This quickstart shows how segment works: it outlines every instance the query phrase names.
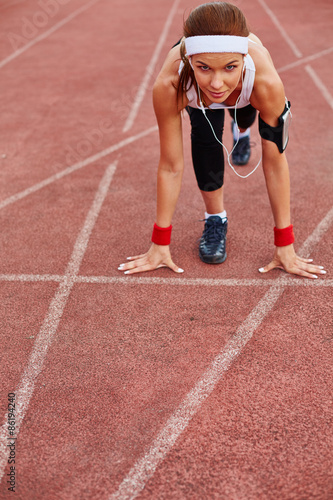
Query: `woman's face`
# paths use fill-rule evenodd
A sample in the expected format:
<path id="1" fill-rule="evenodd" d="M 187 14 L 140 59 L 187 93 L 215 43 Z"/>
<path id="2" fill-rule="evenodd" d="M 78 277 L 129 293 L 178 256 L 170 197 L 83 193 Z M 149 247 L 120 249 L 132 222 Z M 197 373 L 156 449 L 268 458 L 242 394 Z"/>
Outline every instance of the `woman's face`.
<path id="1" fill-rule="evenodd" d="M 212 103 L 220 103 L 226 100 L 237 87 L 240 82 L 243 66 L 243 55 L 235 53 L 203 53 L 194 55 L 191 58 L 192 65 L 194 72 L 195 78 L 201 90 L 207 99 Z"/>

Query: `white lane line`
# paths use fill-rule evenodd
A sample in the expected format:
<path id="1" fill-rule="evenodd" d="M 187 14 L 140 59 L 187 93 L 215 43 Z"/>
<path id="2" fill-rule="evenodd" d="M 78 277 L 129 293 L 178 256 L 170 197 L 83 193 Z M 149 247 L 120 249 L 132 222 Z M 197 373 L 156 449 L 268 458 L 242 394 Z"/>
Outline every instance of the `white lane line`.
<path id="1" fill-rule="evenodd" d="M 16 282 L 61 282 L 65 276 L 61 275 L 51 275 L 47 274 L 43 275 L 37 274 L 38 275 L 30 274 L 0 274 L 0 281 Z"/>
<path id="2" fill-rule="evenodd" d="M 295 56 L 299 58 L 303 56 L 301 52 L 293 41 L 286 32 L 285 30 L 273 12 L 267 5 L 264 0 L 258 0 L 259 3 L 268 15 L 284 39 L 291 49 Z"/>
<path id="3" fill-rule="evenodd" d="M 259 286 L 269 287 L 276 282 L 276 279 L 219 279 L 191 278 L 187 279 L 181 278 L 143 277 L 103 276 L 87 276 L 79 275 L 75 277 L 75 283 L 102 284 L 131 284 L 135 283 L 139 285 L 162 285 L 185 286 L 226 286 L 230 287 L 241 286 L 248 286 L 252 287 Z M 59 282 L 63 280 L 63 276 L 59 275 L 9 274 L 0 274 L 0 281 L 16 282 Z M 303 283 L 302 279 L 296 279 L 296 285 Z"/>
<path id="4" fill-rule="evenodd" d="M 291 276 L 287 275 L 277 279 L 241 325 L 236 332 L 199 381 L 189 393 L 158 435 L 145 455 L 135 463 L 120 485 L 117 491 L 110 496 L 108 500 L 132 500 L 144 489 L 147 482 L 154 474 L 158 466 L 166 457 L 179 437 L 205 401 L 210 395 L 232 363 L 240 354 L 255 332 L 272 309 L 288 284 L 292 281 Z M 332 209 L 319 224 L 302 246 L 300 250 L 304 256 L 308 254 L 326 231 L 332 222 Z"/>
<path id="5" fill-rule="evenodd" d="M 305 69 L 321 93 L 324 98 L 332 109 L 333 109 L 333 96 L 332 96 L 327 88 L 318 76 L 318 75 L 313 69 L 310 65 L 305 65 Z"/>
<path id="6" fill-rule="evenodd" d="M 78 9 L 61 21 L 56 24 L 51 28 L 45 32 L 35 38 L 21 48 L 17 50 L 9 56 L 0 62 L 0 69 L 13 60 L 32 47 L 39 42 L 45 39 L 53 33 L 69 22 L 73 19 L 96 3 L 101 0 L 91 0 L 90 2 Z"/>
<path id="7" fill-rule="evenodd" d="M 142 102 L 148 86 L 149 81 L 152 75 L 164 44 L 174 16 L 180 0 L 175 0 L 173 4 L 156 47 L 152 57 L 146 69 L 143 79 L 139 88 L 130 112 L 128 117 L 123 128 L 123 132 L 127 132 L 131 128 L 138 113 L 139 108 Z"/>
<path id="8" fill-rule="evenodd" d="M 74 283 L 101 284 L 112 284 L 131 285 L 135 284 L 142 285 L 190 286 L 225 287 L 270 287 L 276 283 L 278 278 L 268 279 L 225 279 L 187 278 L 137 277 L 123 277 L 101 276 L 87 276 L 79 275 L 74 278 Z M 0 281 L 15 282 L 61 282 L 65 276 L 57 275 L 9 274 L 0 274 Z M 283 285 L 290 287 L 309 287 L 313 286 L 320 287 L 333 287 L 333 280 L 328 278 L 317 280 L 312 280 L 291 276 Z"/>
<path id="9" fill-rule="evenodd" d="M 109 497 L 109 500 L 127 500 L 134 499 L 144 488 L 147 482 L 153 475 L 156 469 L 170 451 L 178 438 L 186 428 L 201 406 L 210 395 L 232 363 L 240 354 L 253 335 L 255 331 L 261 324 L 267 315 L 272 309 L 283 292 L 284 287 L 277 284 L 272 286 L 237 330 L 235 334 L 218 356 L 214 360 L 210 367 L 186 397 L 178 408 L 170 418 L 145 455 L 137 461 L 120 485 L 117 491 Z"/>
<path id="10" fill-rule="evenodd" d="M 318 59 L 327 55 L 333 52 L 333 47 L 328 48 L 322 51 L 309 56 L 303 58 L 294 62 L 277 69 L 277 71 L 279 74 L 286 71 L 290 69 L 293 69 L 298 66 L 305 64 L 314 60 L 318 60 Z"/>
<path id="11" fill-rule="evenodd" d="M 48 350 L 51 345 L 73 286 L 83 258 L 93 229 L 112 180 L 116 167 L 116 163 L 112 163 L 106 170 L 100 183 L 93 202 L 76 242 L 64 276 L 51 302 L 46 316 L 34 344 L 32 352 L 18 387 L 14 392 L 16 393 L 16 438 L 30 402 L 34 389 L 35 382 L 42 369 Z M 7 414 L 5 414 L 5 422 L 0 431 L 0 481 L 3 476 L 7 462 L 8 456 L 8 433 Z"/>
<path id="12" fill-rule="evenodd" d="M 226 279 L 184 278 L 171 278 L 125 277 L 90 276 L 89 276 L 77 276 L 76 281 L 77 283 L 104 284 L 120 284 L 124 285 L 128 284 L 149 285 L 182 286 L 191 286 L 224 287 L 270 287 L 277 283 L 277 279 Z M 329 287 L 333 286 L 333 280 L 328 279 L 316 280 L 312 280 L 301 278 L 292 277 L 284 284 L 287 286 L 320 286 Z"/>
<path id="13" fill-rule="evenodd" d="M 80 169 L 130 144 L 158 130 L 158 126 L 154 126 L 134 136 L 129 137 L 110 147 L 94 155 L 67 168 L 32 186 L 16 194 L 11 196 L 0 202 L 0 209 L 18 201 L 33 193 L 70 174 L 75 171 Z"/>
<path id="14" fill-rule="evenodd" d="M 271 279 L 227 279 L 183 278 L 168 278 L 128 277 L 87 276 L 77 276 L 76 283 L 105 284 L 120 284 L 124 285 L 128 284 L 149 285 L 184 286 L 230 287 L 270 287 L 276 284 L 279 278 Z M 294 275 L 289 277 L 284 285 L 289 287 L 298 286 L 308 287 L 311 286 L 320 286 L 329 287 L 333 286 L 333 280 L 327 278 L 315 280 L 303 278 L 296 278 Z"/>

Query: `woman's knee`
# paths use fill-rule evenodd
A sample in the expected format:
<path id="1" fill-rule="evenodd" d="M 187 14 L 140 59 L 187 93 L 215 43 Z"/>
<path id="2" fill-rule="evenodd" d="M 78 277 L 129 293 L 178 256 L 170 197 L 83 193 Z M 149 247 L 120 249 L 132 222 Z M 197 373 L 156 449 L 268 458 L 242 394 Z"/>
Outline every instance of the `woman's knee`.
<path id="1" fill-rule="evenodd" d="M 196 143 L 202 147 L 216 147 L 217 142 L 215 138 L 212 130 L 203 112 L 199 109 L 187 108 L 191 122 L 191 137 L 192 143 Z M 220 140 L 222 139 L 224 124 L 224 110 L 218 110 L 214 111 L 210 110 L 206 110 L 206 114 L 213 128 L 216 135 Z"/>
<path id="2" fill-rule="evenodd" d="M 229 109 L 229 114 L 233 117 L 231 118 L 235 119 L 235 114 L 238 127 L 242 129 L 246 129 L 250 127 L 254 122 L 256 118 L 257 111 L 256 110 L 252 105 L 248 105 L 248 106 L 236 110 L 236 114 L 234 109 Z"/>

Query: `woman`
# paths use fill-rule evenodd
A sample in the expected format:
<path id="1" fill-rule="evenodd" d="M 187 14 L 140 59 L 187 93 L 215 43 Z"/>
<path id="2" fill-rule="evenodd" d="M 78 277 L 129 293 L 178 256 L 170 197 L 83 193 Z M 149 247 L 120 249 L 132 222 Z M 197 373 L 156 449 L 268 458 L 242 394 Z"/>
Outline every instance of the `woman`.
<path id="1" fill-rule="evenodd" d="M 286 100 L 283 85 L 268 52 L 257 37 L 248 30 L 244 15 L 236 6 L 224 2 L 214 2 L 198 6 L 184 23 L 184 38 L 170 50 L 153 88 L 153 102 L 159 128 L 160 142 L 160 156 L 157 181 L 157 214 L 152 237 L 152 244 L 147 253 L 128 258 L 129 262 L 120 265 L 118 269 L 130 274 L 166 267 L 178 273 L 183 272 L 173 261 L 170 252 L 171 222 L 180 190 L 184 164 L 183 155 L 181 113 L 185 108 L 189 114 L 191 122 L 192 159 L 198 184 L 206 207 L 204 231 L 199 246 L 199 255 L 202 261 L 213 264 L 225 262 L 226 254 L 227 217 L 223 201 L 223 184 L 224 164 L 222 138 L 224 119 L 224 109 L 227 108 L 233 117 L 234 148 L 232 157 L 235 164 L 246 164 L 249 158 L 249 128 L 259 112 L 259 129 L 262 140 L 262 163 L 270 202 L 275 224 L 274 233 L 275 252 L 272 261 L 258 271 L 265 272 L 278 267 L 290 273 L 317 279 L 317 274 L 326 274 L 322 267 L 311 264 L 312 259 L 304 259 L 297 256 L 293 247 L 294 237 L 290 217 L 290 200 L 289 169 L 284 151 L 288 141 L 288 123 L 290 119 L 290 104 Z"/>

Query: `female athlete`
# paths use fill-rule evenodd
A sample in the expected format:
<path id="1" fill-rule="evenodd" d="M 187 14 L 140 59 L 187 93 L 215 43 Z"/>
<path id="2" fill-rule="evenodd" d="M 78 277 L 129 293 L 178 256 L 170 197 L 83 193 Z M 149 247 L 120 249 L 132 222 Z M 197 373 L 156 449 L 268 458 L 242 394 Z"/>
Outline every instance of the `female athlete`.
<path id="1" fill-rule="evenodd" d="M 274 66 L 268 51 L 254 34 L 249 32 L 244 14 L 235 6 L 225 2 L 212 2 L 200 6 L 193 10 L 184 24 L 184 36 L 170 51 L 156 80 L 153 90 L 153 102 L 159 128 L 160 146 L 160 157 L 157 176 L 157 212 L 152 237 L 152 243 L 147 253 L 127 258 L 128 262 L 120 265 L 118 269 L 126 274 L 132 274 L 167 267 L 178 273 L 183 272 L 173 261 L 170 253 L 171 223 L 180 190 L 183 170 L 182 111 L 187 110 L 191 123 L 192 160 L 197 181 L 205 206 L 205 226 L 199 245 L 199 255 L 202 261 L 211 264 L 219 264 L 226 260 L 226 238 L 228 221 L 223 199 L 224 155 L 222 140 L 225 108 L 233 118 L 234 148 L 231 155 L 233 164 L 243 165 L 248 162 L 250 154 L 249 129 L 258 114 L 259 128 L 262 145 L 262 166 L 275 225 L 273 233 L 275 249 L 272 261 L 258 271 L 265 273 L 277 267 L 289 273 L 312 278 L 325 273 L 322 266 L 313 265 L 312 259 L 305 259 L 296 255 L 293 245 L 294 235 L 290 217 L 290 193 L 289 170 L 285 152 L 288 140 L 288 129 L 291 113 L 282 82 Z"/>

